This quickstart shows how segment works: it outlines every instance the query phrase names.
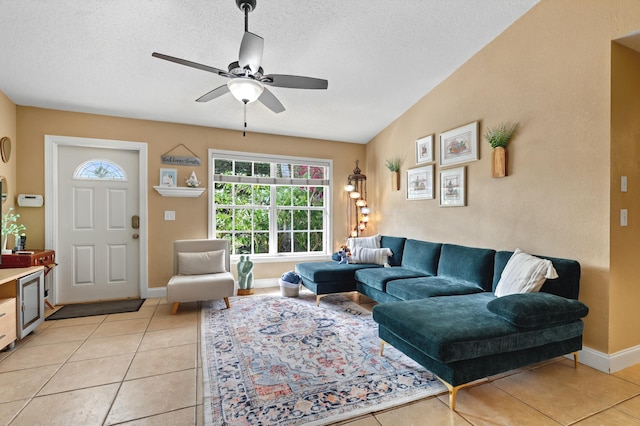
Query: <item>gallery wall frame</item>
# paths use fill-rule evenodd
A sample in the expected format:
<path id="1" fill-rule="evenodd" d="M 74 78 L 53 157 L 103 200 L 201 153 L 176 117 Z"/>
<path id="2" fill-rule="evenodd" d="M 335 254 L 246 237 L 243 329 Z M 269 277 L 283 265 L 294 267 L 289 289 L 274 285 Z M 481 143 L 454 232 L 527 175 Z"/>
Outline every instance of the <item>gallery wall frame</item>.
<path id="1" fill-rule="evenodd" d="M 428 165 L 407 170 L 407 192 L 406 196 L 407 200 L 413 200 L 434 199 L 434 165 Z"/>
<path id="2" fill-rule="evenodd" d="M 442 207 L 455 207 L 466 206 L 466 166 L 459 167 L 441 170 L 439 183 L 440 189 L 439 205 Z"/>
<path id="3" fill-rule="evenodd" d="M 425 136 L 417 140 L 416 141 L 416 164 L 427 163 L 434 161 L 434 134 L 430 134 L 432 135 Z"/>
<path id="4" fill-rule="evenodd" d="M 466 125 L 445 132 L 440 135 L 440 166 L 447 166 L 474 161 L 479 159 L 479 151 L 478 132 L 479 122 L 475 121 Z"/>

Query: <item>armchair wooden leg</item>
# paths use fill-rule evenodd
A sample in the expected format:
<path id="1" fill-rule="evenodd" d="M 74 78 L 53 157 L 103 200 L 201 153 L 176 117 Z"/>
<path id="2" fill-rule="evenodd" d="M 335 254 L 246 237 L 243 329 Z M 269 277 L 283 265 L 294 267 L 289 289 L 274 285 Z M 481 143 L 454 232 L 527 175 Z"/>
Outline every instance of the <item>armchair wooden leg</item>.
<path id="1" fill-rule="evenodd" d="M 171 315 L 175 315 L 177 313 L 179 306 L 180 302 L 174 302 L 172 306 L 171 313 Z"/>
<path id="2" fill-rule="evenodd" d="M 230 309 L 230 304 L 229 299 L 228 297 L 224 297 L 224 299 L 226 306 L 227 309 Z"/>

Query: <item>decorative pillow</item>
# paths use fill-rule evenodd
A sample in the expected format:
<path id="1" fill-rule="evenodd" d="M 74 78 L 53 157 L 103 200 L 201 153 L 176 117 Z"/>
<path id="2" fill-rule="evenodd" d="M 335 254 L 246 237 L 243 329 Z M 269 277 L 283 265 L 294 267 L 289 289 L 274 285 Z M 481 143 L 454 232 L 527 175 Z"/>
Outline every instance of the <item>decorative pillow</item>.
<path id="1" fill-rule="evenodd" d="M 216 250 L 218 251 L 196 252 L 178 252 L 178 273 L 182 275 L 196 275 L 226 272 L 225 263 L 225 250 Z"/>
<path id="2" fill-rule="evenodd" d="M 375 264 L 384 265 L 388 263 L 388 257 L 393 255 L 392 251 L 388 248 L 374 248 L 376 249 L 360 247 L 355 247 L 352 251 L 350 259 L 350 263 L 371 264 Z"/>
<path id="3" fill-rule="evenodd" d="M 379 234 L 374 236 L 368 237 L 348 238 L 346 244 L 351 250 L 353 253 L 353 249 L 357 247 L 363 247 L 365 248 L 376 249 L 380 248 L 380 243 L 381 237 Z"/>
<path id="4" fill-rule="evenodd" d="M 514 294 L 494 299 L 487 304 L 488 310 L 501 317 L 515 326 L 523 328 L 533 328 L 549 326 L 551 325 L 571 322 L 586 316 L 589 310 L 588 307 L 578 300 L 568 299 L 548 293 L 535 293 L 531 294 Z"/>
<path id="5" fill-rule="evenodd" d="M 546 279 L 553 279 L 558 278 L 557 273 L 550 260 L 542 259 L 528 254 L 517 248 L 505 266 L 495 290 L 495 296 L 500 297 L 512 294 L 538 292 L 544 283 Z"/>

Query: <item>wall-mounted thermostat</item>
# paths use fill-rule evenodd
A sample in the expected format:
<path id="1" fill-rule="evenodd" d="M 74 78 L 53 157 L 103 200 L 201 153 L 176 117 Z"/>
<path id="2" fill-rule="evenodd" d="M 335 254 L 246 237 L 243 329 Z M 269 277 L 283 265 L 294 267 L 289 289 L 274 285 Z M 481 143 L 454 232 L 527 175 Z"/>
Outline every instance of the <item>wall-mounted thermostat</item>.
<path id="1" fill-rule="evenodd" d="M 43 196 L 36 194 L 19 194 L 17 198 L 18 205 L 22 207 L 42 207 L 43 203 Z"/>

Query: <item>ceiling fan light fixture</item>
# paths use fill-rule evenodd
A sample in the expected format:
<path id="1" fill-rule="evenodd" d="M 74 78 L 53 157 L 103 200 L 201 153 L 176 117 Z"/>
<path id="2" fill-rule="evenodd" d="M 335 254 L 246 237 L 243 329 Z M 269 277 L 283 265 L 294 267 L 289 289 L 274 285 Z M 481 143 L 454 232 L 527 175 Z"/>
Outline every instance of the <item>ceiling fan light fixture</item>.
<path id="1" fill-rule="evenodd" d="M 237 100 L 243 103 L 251 103 L 257 100 L 261 95 L 264 90 L 264 86 L 258 81 L 248 78 L 233 78 L 227 84 L 229 90 Z"/>

